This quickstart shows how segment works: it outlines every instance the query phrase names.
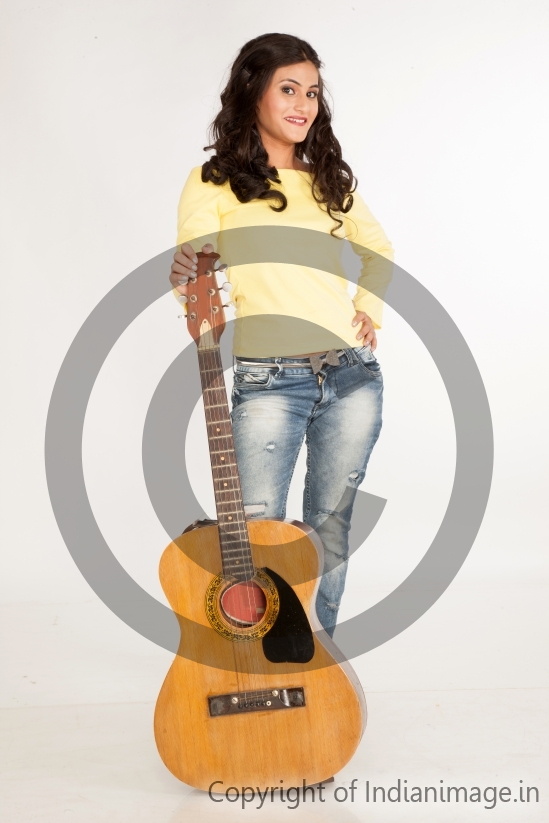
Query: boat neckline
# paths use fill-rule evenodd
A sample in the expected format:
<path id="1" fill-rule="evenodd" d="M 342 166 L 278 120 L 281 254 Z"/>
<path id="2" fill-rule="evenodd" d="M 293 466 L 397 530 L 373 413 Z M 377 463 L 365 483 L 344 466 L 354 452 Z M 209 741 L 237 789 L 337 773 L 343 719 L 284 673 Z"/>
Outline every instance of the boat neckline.
<path id="1" fill-rule="evenodd" d="M 277 168 L 277 171 L 290 171 L 295 172 L 308 174 L 312 174 L 312 172 L 307 170 L 296 169 L 286 168 Z"/>

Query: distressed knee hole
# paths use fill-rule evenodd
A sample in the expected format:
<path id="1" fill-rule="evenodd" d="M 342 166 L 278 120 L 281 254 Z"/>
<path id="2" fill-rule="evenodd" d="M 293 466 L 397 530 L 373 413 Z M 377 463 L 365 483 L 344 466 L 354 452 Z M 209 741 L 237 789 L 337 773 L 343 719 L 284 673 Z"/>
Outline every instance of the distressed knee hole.
<path id="1" fill-rule="evenodd" d="M 250 517 L 263 515 L 265 511 L 266 503 L 262 502 L 263 503 L 244 505 L 244 509 L 246 516 Z"/>

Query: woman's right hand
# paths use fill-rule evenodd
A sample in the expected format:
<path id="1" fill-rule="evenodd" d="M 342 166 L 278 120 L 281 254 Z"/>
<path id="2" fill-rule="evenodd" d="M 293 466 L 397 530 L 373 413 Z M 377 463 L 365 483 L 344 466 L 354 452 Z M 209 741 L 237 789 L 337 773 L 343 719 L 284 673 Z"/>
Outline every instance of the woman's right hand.
<path id="1" fill-rule="evenodd" d="M 174 261 L 172 264 L 169 278 L 173 288 L 177 290 L 181 295 L 187 295 L 187 283 L 190 277 L 194 276 L 197 270 L 197 258 L 193 248 L 189 243 L 183 243 L 179 252 L 174 253 Z M 214 248 L 212 244 L 205 244 L 202 248 L 202 252 L 207 254 L 213 252 Z"/>

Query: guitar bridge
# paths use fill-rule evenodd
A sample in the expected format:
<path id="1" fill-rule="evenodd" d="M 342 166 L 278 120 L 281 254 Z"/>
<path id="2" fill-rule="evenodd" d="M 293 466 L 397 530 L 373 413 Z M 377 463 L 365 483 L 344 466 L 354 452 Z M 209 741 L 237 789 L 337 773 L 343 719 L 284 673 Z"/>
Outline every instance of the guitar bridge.
<path id="1" fill-rule="evenodd" d="M 304 689 L 300 687 L 284 689 L 274 689 L 226 694 L 208 698 L 210 716 L 214 717 L 239 714 L 256 711 L 268 711 L 304 707 L 305 703 Z"/>

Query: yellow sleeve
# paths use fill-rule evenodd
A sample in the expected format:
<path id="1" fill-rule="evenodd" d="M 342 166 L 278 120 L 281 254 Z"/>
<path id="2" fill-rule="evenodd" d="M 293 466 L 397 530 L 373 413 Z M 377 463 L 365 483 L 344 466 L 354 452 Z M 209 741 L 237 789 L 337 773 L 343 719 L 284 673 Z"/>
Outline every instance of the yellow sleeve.
<path id="1" fill-rule="evenodd" d="M 203 245 L 210 242 L 217 251 L 218 236 L 220 229 L 220 203 L 222 195 L 221 187 L 210 182 L 204 183 L 201 178 L 202 167 L 198 166 L 192 169 L 183 188 L 178 207 L 177 220 L 177 233 L 176 244 L 190 243 L 195 252 L 201 251 Z M 180 296 L 175 287 L 172 291 L 176 300 Z M 181 304 L 186 315 L 186 303 Z"/>
<path id="2" fill-rule="evenodd" d="M 354 201 L 351 210 L 343 217 L 348 238 L 354 250 L 362 259 L 362 268 L 353 302 L 356 310 L 365 312 L 371 319 L 375 328 L 381 328 L 385 292 L 392 277 L 393 269 L 394 251 L 391 243 L 380 225 L 356 190 L 353 194 Z"/>

